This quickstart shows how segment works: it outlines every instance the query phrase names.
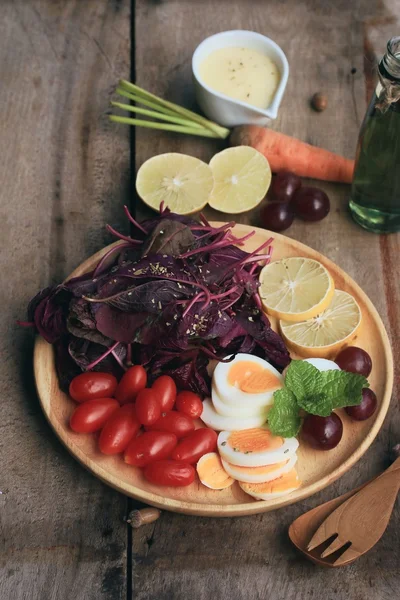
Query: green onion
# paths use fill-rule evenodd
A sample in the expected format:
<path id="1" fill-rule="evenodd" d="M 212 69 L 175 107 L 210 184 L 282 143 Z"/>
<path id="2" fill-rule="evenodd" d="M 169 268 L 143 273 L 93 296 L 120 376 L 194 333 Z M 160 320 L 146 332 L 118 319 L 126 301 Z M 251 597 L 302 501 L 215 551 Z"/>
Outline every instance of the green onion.
<path id="1" fill-rule="evenodd" d="M 135 106 L 112 101 L 111 105 L 117 108 L 136 113 L 161 121 L 167 121 L 168 123 L 111 115 L 110 119 L 115 122 L 156 129 L 207 137 L 220 138 L 225 139 L 230 133 L 229 129 L 224 128 L 194 112 L 184 108 L 176 104 L 167 101 L 125 80 L 121 80 L 116 90 L 116 93 L 135 102 Z M 147 108 L 141 108 L 136 105 L 141 104 Z"/>

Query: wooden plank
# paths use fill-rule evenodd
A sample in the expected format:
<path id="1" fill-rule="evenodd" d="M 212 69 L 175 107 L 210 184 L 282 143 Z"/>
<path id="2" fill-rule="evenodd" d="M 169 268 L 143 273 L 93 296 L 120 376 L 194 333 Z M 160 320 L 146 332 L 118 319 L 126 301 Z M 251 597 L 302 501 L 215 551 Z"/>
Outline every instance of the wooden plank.
<path id="1" fill-rule="evenodd" d="M 137 4 L 135 49 L 137 84 L 157 94 L 189 107 L 195 106 L 191 81 L 191 56 L 198 43 L 207 36 L 219 31 L 238 28 L 255 30 L 267 35 L 279 43 L 287 55 L 292 70 L 278 119 L 271 125 L 276 129 L 350 157 L 354 156 L 359 127 L 366 107 L 363 62 L 364 26 L 367 19 L 385 22 L 392 17 L 382 3 L 368 1 L 322 3 L 312 0 L 277 3 L 256 1 L 244 3 L 239 0 L 205 0 L 195 3 L 186 0 L 152 3 L 139 0 Z M 377 440 L 358 465 L 332 486 L 314 497 L 274 513 L 239 519 L 206 520 L 165 513 L 158 522 L 134 534 L 133 545 L 135 597 L 139 600 L 151 597 L 179 600 L 187 597 L 187 593 L 197 600 L 219 597 L 233 600 L 267 598 L 282 599 L 331 597 L 340 600 L 391 598 L 399 584 L 399 558 L 394 551 L 400 514 L 397 507 L 388 531 L 377 547 L 355 565 L 343 570 L 318 570 L 295 553 L 287 538 L 287 528 L 291 521 L 304 511 L 348 490 L 377 473 L 385 464 L 388 449 L 396 442 L 395 433 L 400 428 L 400 417 L 397 404 L 393 401 L 391 412 Z M 398 272 L 398 236 L 383 238 L 366 232 L 353 223 L 347 211 L 348 186 L 318 183 L 331 197 L 332 209 L 328 219 L 316 224 L 296 222 L 286 233 L 326 255 L 347 271 L 368 294 L 376 306 L 395 341 L 398 332 L 400 296 L 394 273 Z M 224 143 L 144 130 L 136 130 L 136 167 L 153 154 L 169 151 L 180 151 L 208 160 Z M 309 108 L 309 99 L 316 90 L 328 94 L 329 109 L 319 115 Z M 258 214 L 254 212 L 240 217 L 240 222 L 258 224 Z M 225 221 L 230 216 L 208 210 L 207 216 Z M 143 206 L 138 202 L 137 213 L 144 214 Z M 387 0 L 389 9 L 395 1 Z M 397 369 L 397 395 L 399 390 Z"/>
<path id="2" fill-rule="evenodd" d="M 86 257 L 110 241 L 103 227 L 107 221 L 128 231 L 122 215 L 122 206 L 129 196 L 129 133 L 125 130 L 117 132 L 107 119 L 108 102 L 118 77 L 130 77 L 130 0 L 94 1 L 17 0 L 2 3 L 0 25 L 0 85 L 2 158 L 0 162 L 1 200 L 0 237 L 2 244 L 0 260 L 3 279 L 0 292 L 2 309 L 0 338 L 2 397 L 0 408 L 0 491 L 0 598 L 62 600 L 121 599 L 126 597 L 126 528 L 122 519 L 127 509 L 127 499 L 102 484 L 78 465 L 57 440 L 42 416 L 34 389 L 32 373 L 32 336 L 14 325 L 16 318 L 24 318 L 27 302 L 40 288 L 59 281 Z"/>

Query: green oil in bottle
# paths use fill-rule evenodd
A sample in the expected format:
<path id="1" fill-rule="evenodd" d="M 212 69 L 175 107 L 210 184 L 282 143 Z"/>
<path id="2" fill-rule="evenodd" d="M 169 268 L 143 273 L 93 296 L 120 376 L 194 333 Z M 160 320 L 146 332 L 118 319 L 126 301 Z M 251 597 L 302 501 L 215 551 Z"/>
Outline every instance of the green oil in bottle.
<path id="1" fill-rule="evenodd" d="M 400 36 L 389 40 L 386 53 L 379 66 L 380 80 L 366 113 L 360 132 L 358 143 L 355 168 L 349 205 L 352 215 L 356 222 L 368 230 L 380 233 L 388 233 L 400 230 Z"/>

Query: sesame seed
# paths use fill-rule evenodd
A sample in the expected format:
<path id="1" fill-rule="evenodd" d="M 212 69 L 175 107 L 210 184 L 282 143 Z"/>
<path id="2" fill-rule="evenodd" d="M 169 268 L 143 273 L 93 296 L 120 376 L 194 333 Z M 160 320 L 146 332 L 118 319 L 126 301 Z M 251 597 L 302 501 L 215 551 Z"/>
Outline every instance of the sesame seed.
<path id="1" fill-rule="evenodd" d="M 160 301 L 158 303 L 158 307 L 161 311 L 162 308 L 162 305 Z"/>
<path id="2" fill-rule="evenodd" d="M 252 322 L 254 322 L 253 318 L 251 317 L 252 316 L 248 317 L 248 320 Z"/>

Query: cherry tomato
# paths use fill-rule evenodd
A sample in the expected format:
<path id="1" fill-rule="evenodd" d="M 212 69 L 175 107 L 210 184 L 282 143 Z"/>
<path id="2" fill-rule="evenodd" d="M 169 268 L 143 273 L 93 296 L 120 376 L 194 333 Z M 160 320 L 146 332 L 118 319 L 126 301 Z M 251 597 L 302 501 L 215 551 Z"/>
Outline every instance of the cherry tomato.
<path id="1" fill-rule="evenodd" d="M 146 388 L 146 389 L 140 391 L 136 399 L 135 405 L 137 417 L 140 423 L 147 426 L 153 424 L 160 418 L 161 414 L 161 408 L 154 390 Z"/>
<path id="2" fill-rule="evenodd" d="M 176 399 L 177 389 L 174 381 L 171 377 L 167 375 L 163 375 L 156 379 L 151 388 L 156 392 L 158 401 L 161 407 L 161 411 L 164 412 L 172 410 Z"/>
<path id="3" fill-rule="evenodd" d="M 146 387 L 147 381 L 147 374 L 144 368 L 138 364 L 128 369 L 123 376 L 116 390 L 115 396 L 121 405 L 133 402 L 139 392 Z"/>
<path id="4" fill-rule="evenodd" d="M 174 486 L 174 487 L 191 485 L 195 478 L 195 470 L 193 466 L 189 464 L 172 460 L 161 460 L 148 464 L 144 469 L 144 475 L 146 479 L 152 483 L 157 485 Z"/>
<path id="5" fill-rule="evenodd" d="M 190 391 L 182 391 L 177 395 L 176 404 L 176 409 L 181 412 L 193 418 L 197 418 L 201 416 L 203 409 L 203 404 L 200 397 L 196 394 Z"/>
<path id="6" fill-rule="evenodd" d="M 201 428 L 193 432 L 186 437 L 176 446 L 171 455 L 171 458 L 178 461 L 182 461 L 188 463 L 196 463 L 203 455 L 214 451 L 217 446 L 217 433 L 211 429 L 205 428 Z"/>
<path id="7" fill-rule="evenodd" d="M 146 430 L 159 431 L 164 431 L 174 433 L 178 439 L 186 436 L 193 431 L 195 428 L 193 420 L 185 414 L 173 411 L 168 411 L 161 416 L 153 425 L 147 427 Z"/>
<path id="8" fill-rule="evenodd" d="M 117 379 L 112 374 L 97 372 L 88 372 L 77 375 L 71 382 L 69 388 L 69 394 L 75 401 L 80 403 L 89 400 L 97 398 L 108 398 L 113 397 L 118 384 Z"/>
<path id="9" fill-rule="evenodd" d="M 106 423 L 111 416 L 119 407 L 119 403 L 114 398 L 94 398 L 96 399 L 89 400 L 79 405 L 75 410 L 70 419 L 70 426 L 73 431 L 80 433 L 91 433 L 100 430 Z"/>
<path id="10" fill-rule="evenodd" d="M 126 463 L 134 466 L 143 467 L 148 464 L 155 461 L 168 458 L 177 444 L 177 437 L 171 433 L 155 431 L 149 431 L 131 441 L 125 451 L 124 458 Z"/>
<path id="11" fill-rule="evenodd" d="M 136 416 L 133 404 L 126 404 L 115 411 L 105 425 L 101 432 L 99 439 L 99 447 L 101 452 L 108 455 L 117 454 L 124 451 L 132 439 L 138 432 L 140 428 L 140 424 Z"/>

